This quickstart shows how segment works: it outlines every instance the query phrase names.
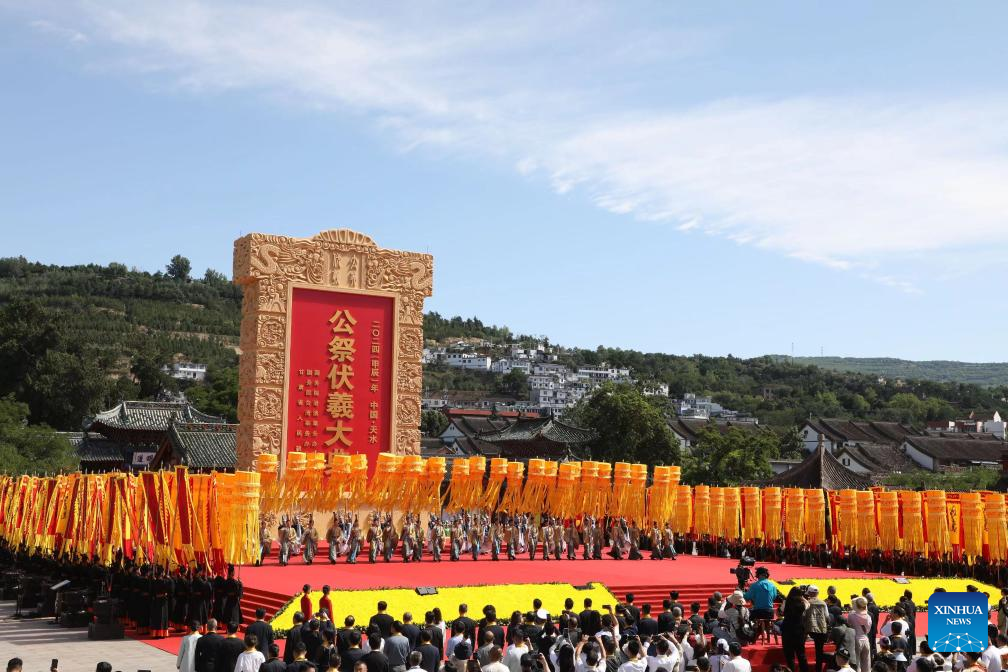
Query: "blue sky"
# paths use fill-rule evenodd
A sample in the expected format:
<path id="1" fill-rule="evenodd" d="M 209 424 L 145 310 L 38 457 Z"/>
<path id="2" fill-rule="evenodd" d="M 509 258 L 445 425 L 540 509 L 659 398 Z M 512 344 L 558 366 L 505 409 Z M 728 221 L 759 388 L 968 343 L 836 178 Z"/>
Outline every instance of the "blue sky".
<path id="1" fill-rule="evenodd" d="M 155 271 L 176 251 L 187 255 L 199 274 L 208 266 L 230 272 L 232 240 L 252 230 L 306 236 L 327 228 L 349 227 L 371 234 L 381 246 L 426 251 L 435 256 L 435 295 L 428 309 L 470 316 L 580 346 L 610 345 L 658 352 L 752 355 L 776 353 L 815 354 L 1004 361 L 1006 258 L 1008 251 L 1008 94 L 1006 87 L 1008 5 L 1001 3 L 473 3 L 12 2 L 0 0 L 0 225 L 3 254 L 65 264 L 116 261 Z"/>

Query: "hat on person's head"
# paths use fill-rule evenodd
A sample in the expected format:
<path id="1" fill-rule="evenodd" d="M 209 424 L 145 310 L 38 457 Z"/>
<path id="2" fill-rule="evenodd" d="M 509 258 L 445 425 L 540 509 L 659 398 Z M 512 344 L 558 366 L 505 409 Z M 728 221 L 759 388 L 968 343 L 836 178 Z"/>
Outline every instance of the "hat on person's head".
<path id="1" fill-rule="evenodd" d="M 744 595 L 737 591 L 728 596 L 728 602 L 734 605 L 739 606 L 744 604 Z"/>
<path id="2" fill-rule="evenodd" d="M 807 595 L 814 596 L 819 595 L 819 588 L 815 585 L 808 585 L 806 591 Z"/>
<path id="3" fill-rule="evenodd" d="M 726 653 L 729 651 L 729 645 L 726 639 L 722 638 L 717 640 L 716 645 L 717 650 Z"/>
<path id="4" fill-rule="evenodd" d="M 547 620 L 550 614 L 543 608 L 539 608 L 535 613 L 536 618 L 543 620 Z"/>
<path id="5" fill-rule="evenodd" d="M 847 649 L 843 647 L 838 647 L 835 652 L 835 656 L 842 657 L 846 660 L 850 661 L 850 654 Z"/>

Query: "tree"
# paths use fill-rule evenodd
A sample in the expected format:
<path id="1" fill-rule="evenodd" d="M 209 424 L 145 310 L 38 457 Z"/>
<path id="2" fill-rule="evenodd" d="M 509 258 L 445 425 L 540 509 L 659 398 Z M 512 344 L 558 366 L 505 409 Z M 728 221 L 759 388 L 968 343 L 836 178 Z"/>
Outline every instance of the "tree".
<path id="1" fill-rule="evenodd" d="M 610 462 L 623 461 L 658 465 L 677 464 L 680 458 L 679 443 L 673 436 L 664 417 L 638 389 L 628 384 L 604 383 L 572 414 L 574 422 L 592 431 L 595 436 L 589 447 L 593 459 Z"/>
<path id="2" fill-rule="evenodd" d="M 701 430 L 684 464 L 683 481 L 692 484 L 703 484 L 721 486 L 733 486 L 768 478 L 773 474 L 768 460 L 778 457 L 780 452 L 780 439 L 771 431 L 747 433 L 733 427 L 723 434 L 716 427 L 708 426 Z"/>
<path id="3" fill-rule="evenodd" d="M 189 276 L 191 269 L 191 264 L 189 259 L 179 254 L 177 254 L 171 258 L 169 263 L 166 267 L 166 271 L 168 276 L 176 280 L 189 280 Z"/>
<path id="4" fill-rule="evenodd" d="M 45 426 L 28 424 L 29 408 L 26 404 L 16 402 L 12 395 L 0 398 L 0 472 L 11 474 L 37 474 L 72 471 L 77 466 L 78 460 L 68 440 Z"/>
<path id="5" fill-rule="evenodd" d="M 109 392 L 112 388 L 104 370 L 99 367 L 95 358 L 87 355 L 80 346 L 74 345 L 69 351 L 51 350 L 38 360 L 26 379 L 26 390 L 23 398 L 32 410 L 32 422 L 43 423 L 64 430 L 79 430 L 85 418 L 100 410 L 99 406 L 107 403 Z"/>
<path id="6" fill-rule="evenodd" d="M 209 414 L 223 417 L 230 422 L 237 422 L 238 376 L 238 367 L 230 366 L 218 368 L 209 367 L 203 384 L 193 386 L 186 390 L 186 395 L 189 401 L 198 409 Z"/>
<path id="7" fill-rule="evenodd" d="M 779 457 L 789 459 L 797 459 L 803 457 L 804 441 L 797 426 L 792 425 L 779 434 Z"/>
<path id="8" fill-rule="evenodd" d="M 446 429 L 449 423 L 448 419 L 444 414 L 439 411 L 431 410 L 423 410 L 421 416 L 420 428 L 423 435 L 429 437 L 437 437 Z"/>
<path id="9" fill-rule="evenodd" d="M 47 352 L 58 348 L 60 341 L 57 321 L 54 315 L 43 308 L 41 304 L 34 300 L 14 299 L 0 310 L 0 390 L 0 394 L 14 393 L 20 398 L 24 397 L 26 391 L 25 386 L 30 372 L 36 367 L 37 363 Z"/>
<path id="10" fill-rule="evenodd" d="M 166 363 L 152 347 L 145 347 L 133 357 L 130 370 L 139 385 L 139 394 L 141 398 L 152 398 L 168 386 L 168 377 L 161 369 Z"/>
<path id="11" fill-rule="evenodd" d="M 207 268 L 202 281 L 206 284 L 219 284 L 226 283 L 227 280 L 224 274 L 212 268 Z"/>
<path id="12" fill-rule="evenodd" d="M 498 391 L 504 394 L 510 395 L 520 399 L 525 399 L 528 395 L 528 388 L 527 375 L 522 371 L 518 369 L 512 369 L 510 372 L 502 376 L 498 384 Z"/>

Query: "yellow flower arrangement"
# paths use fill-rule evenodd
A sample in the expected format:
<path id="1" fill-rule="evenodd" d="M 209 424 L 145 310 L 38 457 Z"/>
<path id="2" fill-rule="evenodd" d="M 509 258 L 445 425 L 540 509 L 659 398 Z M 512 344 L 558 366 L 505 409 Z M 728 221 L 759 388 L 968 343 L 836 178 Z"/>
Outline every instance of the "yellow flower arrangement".
<path id="1" fill-rule="evenodd" d="M 531 611 L 533 598 L 541 599 L 546 610 L 552 614 L 560 614 L 565 598 L 572 597 L 579 609 L 585 598 L 591 598 L 595 607 L 604 613 L 603 606 L 609 604 L 615 608 L 617 599 L 606 587 L 598 583 L 591 583 L 587 590 L 575 589 L 571 583 L 534 583 L 467 586 L 439 588 L 436 595 L 421 596 L 409 588 L 365 590 L 332 590 L 330 594 L 336 623 L 340 626 L 347 615 L 353 615 L 358 625 L 365 626 L 376 611 L 377 601 L 384 600 L 388 605 L 388 612 L 396 618 L 401 618 L 404 612 L 411 612 L 417 622 L 423 622 L 425 612 L 439 606 L 446 621 L 450 621 L 457 616 L 459 603 L 468 603 L 472 618 L 479 618 L 484 605 L 491 604 L 496 607 L 499 619 L 506 622 L 513 610 Z M 276 631 L 286 631 L 292 626 L 294 613 L 300 609 L 300 595 L 296 595 L 271 622 Z M 310 594 L 316 611 L 321 591 L 315 591 Z"/>
<path id="2" fill-rule="evenodd" d="M 898 583 L 891 579 L 875 578 L 793 578 L 794 585 L 816 585 L 820 590 L 820 597 L 825 598 L 828 586 L 835 586 L 837 596 L 845 605 L 849 605 L 851 595 L 861 595 L 862 589 L 867 587 L 872 593 L 876 603 L 883 608 L 890 607 L 898 603 L 899 598 L 907 588 L 912 592 L 914 601 L 920 610 L 938 586 L 950 592 L 964 592 L 967 585 L 975 585 L 980 592 L 987 592 L 991 606 L 995 606 L 1000 596 L 1000 590 L 990 585 L 967 579 L 949 578 L 909 578 L 906 584 Z M 774 582 L 778 590 L 785 595 L 793 586 Z"/>

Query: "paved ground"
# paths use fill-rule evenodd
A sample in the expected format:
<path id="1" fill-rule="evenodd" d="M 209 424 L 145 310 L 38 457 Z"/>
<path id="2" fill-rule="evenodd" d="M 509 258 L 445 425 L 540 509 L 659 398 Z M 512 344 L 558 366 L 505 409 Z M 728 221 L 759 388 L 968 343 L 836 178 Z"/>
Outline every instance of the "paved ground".
<path id="1" fill-rule="evenodd" d="M 94 672 L 97 663 L 104 660 L 111 663 L 113 671 L 132 672 L 139 670 L 150 670 L 154 672 L 175 672 L 176 657 L 140 642 L 128 639 L 104 641 L 88 641 L 86 628 L 70 629 L 52 625 L 52 619 L 37 619 L 29 620 L 11 619 L 15 606 L 13 602 L 0 602 L 0 664 L 5 665 L 9 658 L 16 657 L 23 659 L 25 672 L 47 672 L 52 658 L 59 659 L 59 672 Z"/>

